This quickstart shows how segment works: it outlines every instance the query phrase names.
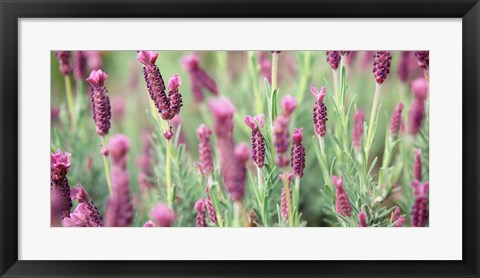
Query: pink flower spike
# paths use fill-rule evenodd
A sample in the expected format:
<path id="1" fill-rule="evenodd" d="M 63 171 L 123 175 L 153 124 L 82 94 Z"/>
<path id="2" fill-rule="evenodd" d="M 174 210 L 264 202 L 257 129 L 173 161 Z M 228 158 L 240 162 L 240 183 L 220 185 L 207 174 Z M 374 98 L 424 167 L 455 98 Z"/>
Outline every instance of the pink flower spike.
<path id="1" fill-rule="evenodd" d="M 390 121 L 390 132 L 391 136 L 395 137 L 398 136 L 402 122 L 402 113 L 404 106 L 404 104 L 403 103 L 399 103 L 392 114 Z"/>
<path id="2" fill-rule="evenodd" d="M 181 59 L 181 63 L 184 70 L 187 71 L 191 71 L 197 68 L 199 64 L 199 58 L 198 56 L 194 54 L 189 54 L 191 55 L 186 56 Z"/>
<path id="3" fill-rule="evenodd" d="M 100 69 L 98 70 L 92 70 L 89 76 L 86 80 L 92 87 L 100 87 L 104 86 L 105 81 L 108 77 L 108 75 L 101 70 Z"/>
<path id="4" fill-rule="evenodd" d="M 159 227 L 170 227 L 173 223 L 175 221 L 176 215 L 167 205 L 163 203 L 157 205 L 152 209 L 151 214 L 152 219 L 156 222 Z"/>
<path id="5" fill-rule="evenodd" d="M 78 185 L 72 188 L 71 187 L 70 193 L 71 199 L 76 200 L 77 200 L 80 202 L 85 202 L 90 199 L 88 194 L 81 184 L 78 184 Z"/>
<path id="6" fill-rule="evenodd" d="M 297 105 L 296 99 L 293 96 L 289 95 L 285 95 L 282 100 L 282 104 L 284 111 L 284 112 L 287 117 L 291 115 L 291 114 L 295 109 Z"/>
<path id="7" fill-rule="evenodd" d="M 168 82 L 168 88 L 170 91 L 174 91 L 179 89 L 177 88 L 181 85 L 182 81 L 179 75 L 177 74 L 175 74 L 171 76 Z"/>
<path id="8" fill-rule="evenodd" d="M 143 227 L 154 227 L 154 224 L 152 220 L 150 220 L 146 222 Z"/>
<path id="9" fill-rule="evenodd" d="M 422 180 L 422 161 L 421 156 L 422 152 L 421 149 L 417 149 L 415 152 L 414 166 L 413 167 L 414 179 L 420 181 Z"/>
<path id="10" fill-rule="evenodd" d="M 411 87 L 414 94 L 417 99 L 424 100 L 426 99 L 428 92 L 428 82 L 423 78 L 419 78 L 412 81 Z"/>
<path id="11" fill-rule="evenodd" d="M 343 177 L 341 177 L 337 178 L 336 176 L 332 176 L 332 181 L 333 183 L 336 188 L 336 212 L 345 217 L 347 216 L 351 216 L 352 210 L 352 209 L 348 195 L 343 186 Z"/>
<path id="12" fill-rule="evenodd" d="M 240 162 L 245 163 L 248 159 L 250 155 L 250 151 L 247 144 L 243 143 L 239 143 L 235 148 L 234 153 L 235 156 Z"/>
<path id="13" fill-rule="evenodd" d="M 364 130 L 363 124 L 364 122 L 364 115 L 363 111 L 359 111 L 361 110 L 355 112 L 354 119 L 354 124 L 353 128 L 352 135 L 353 146 L 358 150 L 361 146 L 361 141 Z"/>
<path id="14" fill-rule="evenodd" d="M 256 123 L 255 125 L 254 117 L 248 115 L 244 117 L 244 121 L 248 127 L 249 127 L 253 130 L 257 128 Z"/>
<path id="15" fill-rule="evenodd" d="M 255 121 L 263 128 L 265 127 L 265 123 L 264 120 L 265 116 L 262 112 L 262 114 L 260 114 L 254 117 Z"/>
<path id="16" fill-rule="evenodd" d="M 300 144 L 302 142 L 303 138 L 303 128 L 295 128 L 293 132 L 292 139 L 292 141 L 296 144 Z"/>
<path id="17" fill-rule="evenodd" d="M 317 102 L 323 103 L 323 100 L 326 94 L 326 88 L 324 85 L 319 92 L 316 87 L 312 86 L 310 89 L 312 94 L 313 94 L 316 99 Z"/>
<path id="18" fill-rule="evenodd" d="M 137 59 L 140 62 L 145 66 L 147 67 L 151 67 L 156 61 L 158 57 L 158 53 L 155 51 L 139 51 Z"/>
<path id="19" fill-rule="evenodd" d="M 111 138 L 109 142 L 109 147 L 112 161 L 112 165 L 116 167 L 120 167 L 123 169 L 127 168 L 126 167 L 127 159 L 127 155 L 130 148 L 130 143 L 129 138 L 124 135 L 120 134 Z"/>
<path id="20" fill-rule="evenodd" d="M 361 227 L 368 227 L 367 219 L 367 215 L 365 211 L 361 211 L 358 215 L 358 220 L 360 228 Z"/>

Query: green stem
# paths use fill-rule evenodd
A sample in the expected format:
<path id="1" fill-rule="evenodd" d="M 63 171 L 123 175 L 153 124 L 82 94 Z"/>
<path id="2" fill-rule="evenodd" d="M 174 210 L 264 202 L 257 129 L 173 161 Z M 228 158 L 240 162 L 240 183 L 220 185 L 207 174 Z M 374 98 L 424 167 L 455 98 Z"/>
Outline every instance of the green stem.
<path id="1" fill-rule="evenodd" d="M 65 86 L 66 90 L 67 104 L 71 122 L 72 125 L 71 126 L 73 132 L 77 131 L 76 130 L 76 122 L 74 109 L 74 105 L 72 89 L 72 85 L 71 76 L 69 75 L 65 75 Z"/>
<path id="2" fill-rule="evenodd" d="M 368 164 L 368 159 L 371 146 L 373 142 L 371 142 L 371 138 L 374 127 L 378 105 L 379 98 L 381 89 L 381 85 L 377 83 L 376 82 L 376 87 L 375 92 L 370 118 L 368 128 L 367 138 L 365 144 L 365 149 L 366 155 L 365 164 Z"/>
<path id="3" fill-rule="evenodd" d="M 277 88 L 277 82 L 278 64 L 278 52 L 274 51 L 273 53 L 272 51 L 272 65 L 271 78 L 272 92 L 276 90 Z"/>
<path id="4" fill-rule="evenodd" d="M 102 154 L 103 158 L 105 173 L 107 183 L 108 191 L 109 189 L 109 194 L 112 195 L 112 188 L 110 172 L 108 159 L 107 156 Z M 105 146 L 105 136 L 102 136 L 102 146 L 100 147 L 104 148 Z"/>
<path id="5" fill-rule="evenodd" d="M 170 140 L 167 140 L 166 145 L 167 150 L 166 159 L 166 171 L 167 191 L 167 198 L 169 207 L 172 208 L 173 202 L 173 197 L 171 177 L 171 152 L 170 147 L 171 149 L 171 144 Z M 167 124 L 168 125 L 169 125 L 168 121 Z"/>

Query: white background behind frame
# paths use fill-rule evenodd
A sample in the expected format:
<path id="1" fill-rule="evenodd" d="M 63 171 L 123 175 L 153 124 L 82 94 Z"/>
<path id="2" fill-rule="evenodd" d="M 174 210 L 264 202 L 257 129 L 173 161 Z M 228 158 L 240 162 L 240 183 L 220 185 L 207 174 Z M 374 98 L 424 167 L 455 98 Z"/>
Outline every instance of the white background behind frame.
<path id="1" fill-rule="evenodd" d="M 19 260 L 177 260 L 188 259 L 314 260 L 462 260 L 462 57 L 462 19 L 20 19 L 19 24 L 19 205 Z M 219 229 L 173 228 L 110 228 L 96 229 L 74 228 L 50 228 L 49 180 L 50 112 L 50 51 L 55 49 L 112 50 L 247 50 L 251 49 L 282 50 L 317 50 L 334 49 L 367 50 L 430 50 L 430 228 L 372 228 L 368 229 L 348 228 L 227 228 Z"/>

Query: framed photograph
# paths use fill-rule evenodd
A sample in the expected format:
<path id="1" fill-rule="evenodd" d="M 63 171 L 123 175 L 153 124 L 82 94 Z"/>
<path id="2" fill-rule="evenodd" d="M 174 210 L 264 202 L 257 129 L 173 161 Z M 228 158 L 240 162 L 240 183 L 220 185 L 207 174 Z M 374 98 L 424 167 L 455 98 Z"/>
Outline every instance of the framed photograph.
<path id="1" fill-rule="evenodd" d="M 424 277 L 479 277 L 479 200 L 478 166 L 480 5 L 477 0 L 455 1 L 262 1 L 244 3 L 232 1 L 0 1 L 1 29 L 1 158 L 0 162 L 1 230 L 1 277 L 114 276 L 143 277 L 207 276 Z"/>

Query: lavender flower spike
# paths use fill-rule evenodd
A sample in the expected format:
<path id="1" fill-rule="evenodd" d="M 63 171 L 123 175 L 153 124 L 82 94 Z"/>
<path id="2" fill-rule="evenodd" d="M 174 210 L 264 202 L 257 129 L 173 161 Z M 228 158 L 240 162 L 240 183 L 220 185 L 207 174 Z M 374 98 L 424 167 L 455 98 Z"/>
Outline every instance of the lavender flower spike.
<path id="1" fill-rule="evenodd" d="M 273 126 L 274 138 L 274 145 L 276 153 L 276 164 L 281 168 L 289 166 L 289 157 L 285 155 L 288 150 L 289 142 L 289 131 L 288 127 L 289 123 L 289 118 L 281 115 L 276 118 Z"/>
<path id="2" fill-rule="evenodd" d="M 312 93 L 316 99 L 313 110 L 313 116 L 314 130 L 317 135 L 321 137 L 324 137 L 326 133 L 326 123 L 328 119 L 327 116 L 327 108 L 324 103 L 323 101 L 326 94 L 326 87 L 322 87 L 319 93 L 316 87 L 311 87 L 310 89 Z"/>
<path id="3" fill-rule="evenodd" d="M 75 51 L 74 54 L 74 66 L 73 71 L 75 80 L 79 80 L 83 78 L 86 66 L 86 57 L 84 51 Z"/>
<path id="4" fill-rule="evenodd" d="M 78 185 L 72 188 L 71 191 L 71 199 L 76 200 L 81 204 L 85 204 L 87 209 L 91 212 L 90 215 L 91 221 L 93 221 L 94 222 L 96 227 L 103 227 L 103 220 L 98 210 L 90 199 L 88 194 L 81 184 L 78 184 Z"/>
<path id="5" fill-rule="evenodd" d="M 280 213 L 283 220 L 288 220 L 288 214 L 289 216 L 287 201 L 287 196 L 285 188 L 285 186 L 283 186 L 282 189 L 281 196 Z M 292 204 L 292 198 L 293 194 L 292 193 L 292 189 L 290 185 L 289 187 L 289 192 L 290 200 L 290 204 Z M 288 180 L 288 182 L 289 186 L 292 180 L 293 176 L 292 174 L 288 174 L 287 178 Z M 283 180 L 284 178 L 283 174 L 279 174 L 280 180 Z"/>
<path id="6" fill-rule="evenodd" d="M 217 225 L 218 221 L 211 197 L 207 186 L 207 199 L 205 200 L 205 204 L 207 209 L 210 221 L 212 224 Z"/>
<path id="7" fill-rule="evenodd" d="M 414 179 L 420 181 L 422 180 L 422 161 L 421 156 L 422 152 L 421 149 L 417 149 L 415 152 L 415 157 L 413 167 Z"/>
<path id="8" fill-rule="evenodd" d="M 303 129 L 301 128 L 299 129 L 294 129 L 293 133 L 292 138 L 293 143 L 291 153 L 291 164 L 292 170 L 294 175 L 298 177 L 302 177 L 303 175 L 304 170 L 305 166 L 305 149 L 302 143 L 303 137 Z"/>
<path id="9" fill-rule="evenodd" d="M 419 67 L 425 70 L 428 70 L 429 68 L 429 51 L 416 51 L 414 52 L 418 62 Z"/>
<path id="10" fill-rule="evenodd" d="M 391 51 L 376 51 L 375 53 L 374 60 L 373 69 L 372 71 L 374 76 L 377 83 L 378 84 L 382 84 L 385 80 L 390 72 L 390 66 L 392 57 L 391 55 Z"/>
<path id="11" fill-rule="evenodd" d="M 250 152 L 247 145 L 242 143 L 236 146 L 234 152 L 234 157 L 236 161 L 236 168 L 230 168 L 231 173 L 226 176 L 228 177 L 227 184 L 227 189 L 231 196 L 234 201 L 238 201 L 242 200 L 245 192 L 247 168 L 246 170 L 246 163 L 250 156 Z"/>
<path id="12" fill-rule="evenodd" d="M 340 63 L 341 57 L 339 51 L 326 51 L 327 58 L 326 59 L 328 63 L 333 70 L 337 70 Z"/>
<path id="13" fill-rule="evenodd" d="M 130 226 L 133 222 L 133 216 L 134 214 L 129 181 L 129 175 L 126 170 L 126 166 L 128 159 L 128 153 L 130 146 L 128 138 L 123 135 L 118 135 L 110 139 L 109 148 L 111 152 L 112 162 L 112 166 L 113 166 L 111 175 L 112 179 L 112 194 L 108 201 L 105 215 L 106 221 L 106 226 L 113 227 L 121 227 Z"/>
<path id="14" fill-rule="evenodd" d="M 181 61 L 183 69 L 189 73 L 192 86 L 192 90 L 194 97 L 197 102 L 201 102 L 204 98 L 203 93 L 203 88 L 205 88 L 209 91 L 214 95 L 218 95 L 218 88 L 216 83 L 214 79 L 209 76 L 206 72 L 199 64 L 200 60 L 198 56 L 194 54 L 181 58 L 183 59 Z"/>
<path id="15" fill-rule="evenodd" d="M 402 112 L 404 107 L 403 103 L 399 103 L 392 114 L 390 121 L 390 133 L 393 138 L 397 137 L 399 133 L 402 122 Z"/>
<path id="16" fill-rule="evenodd" d="M 289 118 L 297 106 L 297 104 L 296 100 L 293 96 L 289 95 L 287 95 L 282 98 L 282 103 L 284 115 Z"/>
<path id="17" fill-rule="evenodd" d="M 148 220 L 144 225 L 143 227 L 154 227 L 154 224 L 152 220 Z"/>
<path id="18" fill-rule="evenodd" d="M 206 218 L 206 214 L 205 216 L 206 209 L 205 200 L 202 198 L 196 202 L 194 207 L 197 212 L 196 221 L 196 226 L 199 227 L 207 227 Z"/>
<path id="19" fill-rule="evenodd" d="M 368 227 L 367 219 L 367 215 L 365 211 L 361 211 L 358 215 L 358 220 L 360 228 L 361 227 Z"/>
<path id="20" fill-rule="evenodd" d="M 363 126 L 364 120 L 364 115 L 363 111 L 356 111 L 354 117 L 354 124 L 352 132 L 352 138 L 353 146 L 358 150 L 361 146 L 361 141 L 364 130 Z"/>
<path id="21" fill-rule="evenodd" d="M 84 203 L 80 203 L 76 208 L 73 213 L 72 213 L 67 217 L 62 219 L 62 223 L 64 227 L 99 227 L 97 222 L 95 219 L 91 210 L 89 210 L 88 205 Z"/>
<path id="22" fill-rule="evenodd" d="M 169 79 L 168 84 L 168 88 L 169 92 L 168 94 L 169 98 L 169 102 L 170 114 L 169 119 L 173 119 L 174 117 L 180 113 L 180 109 L 183 105 L 182 98 L 182 96 L 179 91 L 179 87 L 181 84 L 181 79 L 179 75 L 175 74 Z"/>
<path id="23" fill-rule="evenodd" d="M 217 99 L 213 99 L 209 102 L 209 106 L 212 112 L 215 121 L 214 130 L 217 137 L 222 138 L 226 138 L 230 137 L 233 131 L 233 116 L 236 110 L 233 104 L 226 98 L 221 98 Z"/>
<path id="24" fill-rule="evenodd" d="M 417 100 L 422 100 L 422 101 L 426 99 L 428 93 L 429 85 L 428 87 L 428 82 L 423 78 L 418 78 L 411 82 L 411 88 L 413 92 L 416 99 Z"/>
<path id="25" fill-rule="evenodd" d="M 352 210 L 349 198 L 343 186 L 343 178 L 341 177 L 332 176 L 332 181 L 336 188 L 336 212 L 345 217 L 350 216 L 351 216 Z"/>
<path id="26" fill-rule="evenodd" d="M 168 227 L 172 226 L 173 222 L 175 221 L 176 217 L 175 213 L 171 210 L 167 204 L 162 203 L 157 205 L 152 209 L 151 213 L 151 217 L 154 222 L 160 227 Z"/>
<path id="27" fill-rule="evenodd" d="M 57 197 L 57 202 L 62 203 L 57 206 L 60 208 L 62 218 L 69 217 L 72 206 L 72 202 L 70 196 L 70 188 L 67 177 L 67 173 L 71 165 L 70 160 L 71 153 L 65 152 L 64 155 L 59 148 L 55 154 L 51 154 L 51 194 Z"/>
<path id="28" fill-rule="evenodd" d="M 408 132 L 412 135 L 414 135 L 421 131 L 420 130 L 422 126 L 425 114 L 425 106 L 424 101 L 417 98 L 412 104 L 410 108 L 408 122 Z"/>
<path id="29" fill-rule="evenodd" d="M 416 180 L 411 184 L 414 189 L 414 196 L 415 198 L 412 210 L 412 227 L 424 227 L 428 218 L 428 198 L 427 194 L 429 186 L 429 182 L 422 184 Z"/>
<path id="30" fill-rule="evenodd" d="M 202 171 L 203 175 L 212 175 L 214 167 L 213 163 L 213 159 L 212 148 L 209 141 L 211 136 L 212 132 L 204 123 L 198 127 L 196 131 L 198 139 L 199 139 L 198 150 L 200 161 Z"/>
<path id="31" fill-rule="evenodd" d="M 262 135 L 256 122 L 257 121 L 260 126 L 264 128 L 264 113 L 254 117 L 246 115 L 244 118 L 245 123 L 252 129 L 251 135 L 252 155 L 252 159 L 256 165 L 260 168 L 264 167 L 265 151 L 265 141 L 263 135 Z"/>
<path id="32" fill-rule="evenodd" d="M 93 70 L 90 75 L 86 80 L 92 86 L 91 91 L 92 112 L 94 121 L 96 125 L 96 131 L 100 136 L 104 136 L 108 134 L 110 128 L 111 112 L 110 101 L 107 95 L 107 91 L 105 87 L 105 80 L 107 79 L 108 75 L 101 70 Z"/>
<path id="33" fill-rule="evenodd" d="M 63 75 L 67 75 L 72 73 L 73 70 L 71 66 L 70 61 L 71 52 L 69 51 L 57 51 L 56 50 L 55 55 L 58 60 L 60 64 L 60 71 Z"/>
<path id="34" fill-rule="evenodd" d="M 159 69 L 155 63 L 159 54 L 154 51 L 139 51 L 138 55 L 137 60 L 143 64 L 143 69 L 144 77 L 147 87 L 149 94 L 157 109 L 160 115 L 164 120 L 169 119 L 171 114 L 170 110 L 170 106 L 169 99 L 165 92 L 165 86 L 164 81 Z"/>

